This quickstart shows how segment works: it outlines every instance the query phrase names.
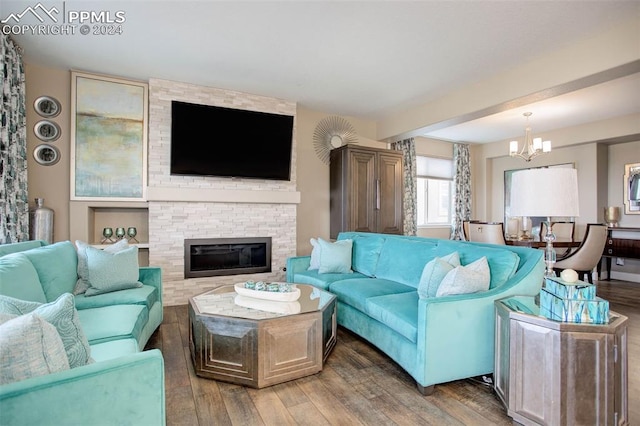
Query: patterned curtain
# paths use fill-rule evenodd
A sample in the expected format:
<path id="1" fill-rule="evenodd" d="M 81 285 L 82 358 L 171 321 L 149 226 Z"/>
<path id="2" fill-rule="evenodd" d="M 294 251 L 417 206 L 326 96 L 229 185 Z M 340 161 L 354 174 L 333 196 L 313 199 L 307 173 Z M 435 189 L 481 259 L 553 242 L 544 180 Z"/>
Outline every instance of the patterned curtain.
<path id="1" fill-rule="evenodd" d="M 454 177 L 453 181 L 454 187 L 454 215 L 453 219 L 451 239 L 456 240 L 464 240 L 463 223 L 466 220 L 470 220 L 471 212 L 471 179 L 470 162 L 469 145 L 463 144 L 454 144 L 454 154 L 453 158 L 454 166 Z"/>
<path id="2" fill-rule="evenodd" d="M 391 144 L 392 149 L 403 152 L 403 163 L 404 191 L 403 206 L 404 218 L 403 220 L 404 234 L 414 236 L 417 234 L 417 187 L 416 164 L 415 144 L 413 137 L 400 141 Z"/>
<path id="3" fill-rule="evenodd" d="M 27 186 L 26 112 L 25 105 L 25 80 L 20 48 L 5 34 L 1 34 L 2 39 L 0 53 L 2 68 L 2 97 L 0 105 L 0 120 L 2 124 L 0 132 L 0 173 L 2 180 L 0 187 L 0 244 L 29 240 L 29 212 Z"/>

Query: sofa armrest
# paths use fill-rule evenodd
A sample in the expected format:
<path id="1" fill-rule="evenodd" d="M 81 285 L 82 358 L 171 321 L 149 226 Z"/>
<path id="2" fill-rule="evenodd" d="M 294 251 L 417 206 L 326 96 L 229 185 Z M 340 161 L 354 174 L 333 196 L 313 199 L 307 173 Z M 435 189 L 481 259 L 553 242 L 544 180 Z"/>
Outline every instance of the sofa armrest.
<path id="1" fill-rule="evenodd" d="M 0 423 L 14 425 L 58 425 L 62 424 L 75 425 L 165 425 L 164 363 L 160 350 L 150 350 L 88 365 L 61 372 L 33 378 L 0 386 Z"/>
<path id="2" fill-rule="evenodd" d="M 139 267 L 139 281 L 144 284 L 156 287 L 158 290 L 158 294 L 159 302 L 162 303 L 162 271 L 160 267 Z"/>
<path id="3" fill-rule="evenodd" d="M 299 256 L 297 257 L 291 257 L 287 259 L 286 268 L 286 280 L 291 283 L 294 282 L 293 278 L 296 273 L 300 272 L 305 271 L 309 268 L 311 256 Z"/>

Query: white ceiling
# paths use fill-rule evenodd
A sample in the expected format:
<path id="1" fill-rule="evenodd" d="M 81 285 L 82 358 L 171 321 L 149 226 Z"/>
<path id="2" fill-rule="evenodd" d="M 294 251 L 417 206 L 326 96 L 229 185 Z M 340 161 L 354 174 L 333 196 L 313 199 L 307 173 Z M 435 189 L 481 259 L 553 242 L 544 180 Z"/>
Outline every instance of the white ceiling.
<path id="1" fill-rule="evenodd" d="M 76 10 L 124 12 L 121 35 L 17 35 L 15 39 L 25 49 L 25 62 L 46 66 L 81 70 L 138 79 L 161 78 L 252 93 L 295 101 L 305 107 L 325 112 L 373 120 L 436 99 L 457 88 L 480 81 L 536 57 L 613 27 L 621 22 L 637 16 L 640 30 L 640 2 L 636 1 L 397 1 L 357 2 L 335 1 L 237 1 L 233 2 L 211 1 L 43 1 L 42 5 L 68 11 Z M 531 105 L 430 133 L 430 137 L 477 142 L 501 140 L 521 135 L 524 127 L 522 112 L 531 110 L 534 132 L 572 125 L 580 122 L 640 112 L 638 75 L 546 100 L 544 109 Z M 20 13 L 37 2 L 0 0 L 0 18 L 5 19 L 12 13 Z M 25 15 L 19 24 L 38 23 L 33 16 Z"/>

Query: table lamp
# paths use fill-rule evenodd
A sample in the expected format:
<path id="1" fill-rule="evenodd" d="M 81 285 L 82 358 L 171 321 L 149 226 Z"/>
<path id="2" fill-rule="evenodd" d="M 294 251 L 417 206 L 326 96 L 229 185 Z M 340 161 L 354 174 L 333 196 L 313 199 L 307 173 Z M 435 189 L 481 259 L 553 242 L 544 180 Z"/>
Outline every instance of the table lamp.
<path id="1" fill-rule="evenodd" d="M 558 168 L 540 168 L 520 170 L 513 173 L 511 183 L 511 216 L 545 217 L 547 232 L 543 239 L 547 242 L 545 250 L 545 259 L 546 267 L 545 276 L 550 277 L 556 276 L 553 269 L 556 260 L 556 253 L 553 247 L 553 242 L 556 238 L 553 233 L 551 219 L 553 217 L 579 217 L 579 206 L 577 176 L 577 171 L 572 168 Z"/>

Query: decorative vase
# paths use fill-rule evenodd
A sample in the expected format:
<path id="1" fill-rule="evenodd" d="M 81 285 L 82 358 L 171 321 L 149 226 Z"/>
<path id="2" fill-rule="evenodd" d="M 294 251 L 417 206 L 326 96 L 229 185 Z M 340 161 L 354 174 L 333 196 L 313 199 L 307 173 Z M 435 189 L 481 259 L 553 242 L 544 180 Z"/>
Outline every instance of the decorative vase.
<path id="1" fill-rule="evenodd" d="M 617 227 L 620 219 L 620 211 L 621 211 L 620 207 L 609 206 L 604 208 L 604 215 L 605 221 L 609 227 Z"/>
<path id="2" fill-rule="evenodd" d="M 35 198 L 35 208 L 30 213 L 31 240 L 43 240 L 51 244 L 53 243 L 53 233 L 54 211 L 44 205 L 44 198 Z"/>
<path id="3" fill-rule="evenodd" d="M 119 240 L 124 238 L 126 234 L 125 233 L 125 228 L 121 227 L 117 227 L 115 233 L 118 240 L 119 238 Z"/>

